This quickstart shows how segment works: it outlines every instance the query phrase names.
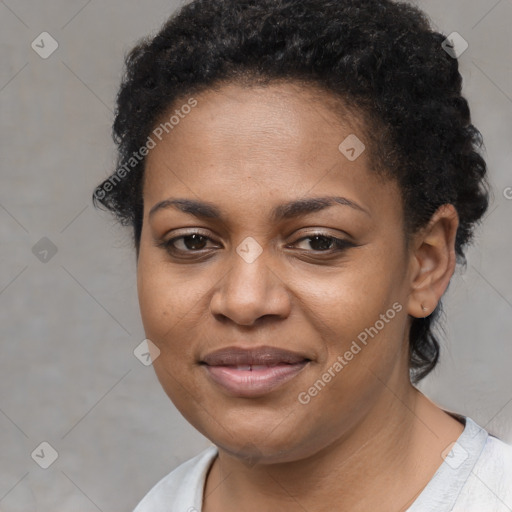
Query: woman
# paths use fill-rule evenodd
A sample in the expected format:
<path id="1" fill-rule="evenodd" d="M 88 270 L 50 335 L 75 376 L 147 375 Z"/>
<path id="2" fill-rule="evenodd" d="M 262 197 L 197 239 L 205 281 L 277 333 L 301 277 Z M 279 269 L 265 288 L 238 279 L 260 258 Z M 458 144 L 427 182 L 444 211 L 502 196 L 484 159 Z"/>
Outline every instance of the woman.
<path id="1" fill-rule="evenodd" d="M 119 148 L 118 170 L 95 190 L 95 200 L 133 228 L 141 315 L 158 379 L 178 410 L 215 445 L 170 473 L 147 494 L 135 511 L 332 511 L 512 511 L 512 448 L 486 432 L 470 418 L 441 409 L 413 386 L 434 369 L 440 348 L 432 329 L 457 261 L 462 262 L 475 225 L 487 209 L 486 165 L 479 151 L 481 135 L 471 122 L 452 43 L 431 29 L 424 13 L 407 4 L 383 0 L 193 0 L 173 16 L 156 36 L 139 44 L 127 58 L 127 71 L 119 93 L 114 132 Z"/>

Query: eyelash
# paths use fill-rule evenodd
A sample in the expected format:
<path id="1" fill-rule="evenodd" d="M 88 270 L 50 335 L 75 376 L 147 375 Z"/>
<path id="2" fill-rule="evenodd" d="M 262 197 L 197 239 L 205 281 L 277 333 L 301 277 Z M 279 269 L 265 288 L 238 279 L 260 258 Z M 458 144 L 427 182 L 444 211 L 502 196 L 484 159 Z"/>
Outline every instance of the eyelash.
<path id="1" fill-rule="evenodd" d="M 293 245 L 305 240 L 311 240 L 317 237 L 333 242 L 334 247 L 326 250 L 319 250 L 305 251 L 315 254 L 330 254 L 342 252 L 349 248 L 356 247 L 356 244 L 344 239 L 337 238 L 320 232 L 316 232 L 296 240 Z M 208 249 L 201 249 L 197 251 L 177 249 L 173 245 L 176 241 L 196 235 L 200 236 L 207 241 L 213 241 L 210 237 L 198 231 L 190 232 L 171 239 L 157 242 L 157 246 L 165 249 L 169 254 L 174 255 L 178 253 L 185 254 L 192 254 L 207 250 Z"/>

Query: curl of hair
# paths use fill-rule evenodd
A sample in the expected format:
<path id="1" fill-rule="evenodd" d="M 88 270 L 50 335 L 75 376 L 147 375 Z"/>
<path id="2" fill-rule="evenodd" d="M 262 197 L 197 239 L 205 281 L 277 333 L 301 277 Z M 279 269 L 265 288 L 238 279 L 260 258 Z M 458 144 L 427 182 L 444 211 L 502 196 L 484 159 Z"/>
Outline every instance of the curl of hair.
<path id="1" fill-rule="evenodd" d="M 375 171 L 398 181 L 402 193 L 406 232 L 411 233 L 426 225 L 439 206 L 449 203 L 455 205 L 459 218 L 455 249 L 458 262 L 464 262 L 464 248 L 471 240 L 475 223 L 481 219 L 488 206 L 488 186 L 486 180 L 486 164 L 479 151 L 482 145 L 481 133 L 471 124 L 469 105 L 461 93 L 462 81 L 457 61 L 445 52 L 441 45 L 446 36 L 433 30 L 425 14 L 413 5 L 389 0 L 194 0 L 186 4 L 167 21 L 156 36 L 141 41 L 127 56 L 125 74 L 118 94 L 113 136 L 118 148 L 118 169 L 126 165 L 134 153 L 138 152 L 166 112 L 183 99 L 228 82 L 237 82 L 247 86 L 280 80 L 314 86 L 333 95 L 341 104 L 358 113 L 363 122 L 369 154 Z M 121 224 L 132 226 L 135 247 L 138 251 L 142 226 L 144 159 L 132 167 L 124 178 L 105 191 L 106 180 L 95 190 L 94 203 L 113 212 Z M 439 359 L 439 344 L 431 329 L 439 313 L 440 305 L 428 318 L 413 319 L 409 337 L 411 378 L 416 383 L 432 371 Z"/>

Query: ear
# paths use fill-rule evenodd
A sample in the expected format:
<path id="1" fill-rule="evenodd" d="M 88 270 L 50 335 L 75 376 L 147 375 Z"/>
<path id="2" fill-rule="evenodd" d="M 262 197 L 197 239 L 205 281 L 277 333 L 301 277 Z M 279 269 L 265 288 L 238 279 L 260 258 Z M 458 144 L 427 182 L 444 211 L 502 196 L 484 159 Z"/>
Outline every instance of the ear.
<path id="1" fill-rule="evenodd" d="M 408 305 L 408 314 L 416 318 L 429 316 L 434 310 L 446 289 L 454 272 L 456 263 L 455 242 L 459 220 L 457 212 L 454 206 L 450 204 L 445 204 L 438 208 L 432 217 L 427 226 L 414 235 L 411 250 L 410 270 L 411 288 Z"/>

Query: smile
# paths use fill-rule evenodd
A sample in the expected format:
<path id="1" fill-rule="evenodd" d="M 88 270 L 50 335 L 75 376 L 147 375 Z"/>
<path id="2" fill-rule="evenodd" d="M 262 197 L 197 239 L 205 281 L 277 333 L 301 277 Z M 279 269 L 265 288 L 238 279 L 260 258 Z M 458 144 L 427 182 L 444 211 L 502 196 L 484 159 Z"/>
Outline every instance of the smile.
<path id="1" fill-rule="evenodd" d="M 235 347 L 230 348 L 222 349 L 207 355 L 201 362 L 208 376 L 213 382 L 221 387 L 231 395 L 241 397 L 255 397 L 265 395 L 297 376 L 310 361 L 305 355 L 271 347 L 262 347 L 248 350 Z"/>

